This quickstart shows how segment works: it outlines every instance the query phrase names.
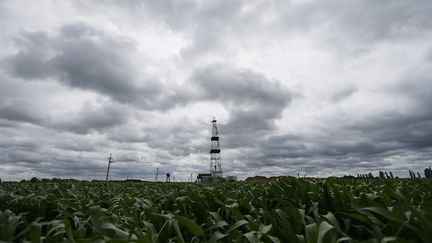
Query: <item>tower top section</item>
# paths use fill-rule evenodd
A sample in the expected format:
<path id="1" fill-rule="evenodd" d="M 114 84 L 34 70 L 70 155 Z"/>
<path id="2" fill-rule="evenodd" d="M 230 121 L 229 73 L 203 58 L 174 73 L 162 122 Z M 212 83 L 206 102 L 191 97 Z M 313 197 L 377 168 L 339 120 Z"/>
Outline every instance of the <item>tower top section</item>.
<path id="1" fill-rule="evenodd" d="M 216 119 L 213 118 L 212 122 L 211 120 L 212 126 L 212 141 L 214 141 L 213 137 L 214 138 L 218 138 L 218 134 L 218 130 L 216 122 L 217 122 Z M 216 139 L 218 140 L 220 139 Z"/>

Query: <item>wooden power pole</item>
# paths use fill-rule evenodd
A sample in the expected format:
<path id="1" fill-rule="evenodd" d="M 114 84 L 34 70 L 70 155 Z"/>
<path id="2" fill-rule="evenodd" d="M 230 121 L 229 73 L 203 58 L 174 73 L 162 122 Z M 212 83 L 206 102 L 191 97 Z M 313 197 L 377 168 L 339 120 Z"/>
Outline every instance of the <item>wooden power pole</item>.
<path id="1" fill-rule="evenodd" d="M 110 164 L 113 163 L 113 158 L 111 153 L 110 156 L 108 159 L 108 166 L 106 176 L 106 182 L 108 181 L 110 168 Z"/>

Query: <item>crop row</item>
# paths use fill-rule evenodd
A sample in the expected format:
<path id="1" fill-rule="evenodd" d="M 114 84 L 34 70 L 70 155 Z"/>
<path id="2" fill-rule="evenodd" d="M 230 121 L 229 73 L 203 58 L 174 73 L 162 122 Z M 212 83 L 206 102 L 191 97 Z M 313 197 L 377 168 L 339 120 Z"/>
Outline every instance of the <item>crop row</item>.
<path id="1" fill-rule="evenodd" d="M 93 183 L 88 182 L 0 183 L 0 241 L 19 242 L 23 241 L 42 242 L 107 242 L 313 242 L 428 242 L 432 237 L 432 180 L 405 180 L 401 179 L 383 180 L 361 180 L 323 179 L 309 180 L 288 178 L 274 181 L 225 183 L 217 184 L 130 182 Z"/>

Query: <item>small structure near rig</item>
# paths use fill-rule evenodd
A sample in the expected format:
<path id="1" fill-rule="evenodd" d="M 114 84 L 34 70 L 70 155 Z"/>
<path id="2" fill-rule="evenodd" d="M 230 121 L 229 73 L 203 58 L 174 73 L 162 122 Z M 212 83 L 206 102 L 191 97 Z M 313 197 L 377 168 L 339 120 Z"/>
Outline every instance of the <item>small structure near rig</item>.
<path id="1" fill-rule="evenodd" d="M 197 182 L 212 182 L 213 180 L 212 175 L 211 177 L 211 173 L 198 173 L 197 178 Z"/>
<path id="2" fill-rule="evenodd" d="M 225 181 L 225 178 L 223 176 L 223 172 L 221 163 L 221 159 L 220 152 L 221 152 L 219 138 L 219 133 L 217 125 L 217 121 L 214 117 L 212 121 L 211 120 L 212 126 L 211 146 L 210 151 L 210 168 L 209 173 L 198 173 L 197 177 L 197 181 L 200 182 L 208 182 Z M 235 181 L 237 177 L 231 176 L 229 181 Z"/>

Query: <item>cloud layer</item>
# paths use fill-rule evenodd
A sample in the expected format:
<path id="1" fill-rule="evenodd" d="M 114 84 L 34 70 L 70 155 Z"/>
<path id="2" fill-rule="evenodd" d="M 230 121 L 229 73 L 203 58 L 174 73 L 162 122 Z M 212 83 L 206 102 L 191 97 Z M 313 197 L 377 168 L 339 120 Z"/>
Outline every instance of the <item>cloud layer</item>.
<path id="1" fill-rule="evenodd" d="M 0 4 L 0 22 L 4 29 L 0 35 L 0 150 L 0 178 L 8 180 L 28 179 L 34 176 L 88 179 L 103 179 L 109 154 L 114 154 L 112 179 L 136 178 L 152 180 L 158 167 L 161 173 L 171 172 L 180 180 L 188 180 L 190 174 L 208 170 L 211 117 L 218 118 L 222 150 L 222 162 L 225 172 L 243 178 L 254 175 L 288 175 L 333 176 L 390 170 L 398 176 L 407 177 L 409 170 L 422 171 L 424 167 L 431 166 L 432 144 L 432 84 L 430 76 L 432 65 L 432 26 L 429 19 L 432 8 L 430 1 L 324 1 L 215 1 L 206 3 L 194 0 L 176 1 L 107 1 L 102 4 L 90 1 L 59 2 L 47 0 L 39 3 L 5 1 Z"/>

